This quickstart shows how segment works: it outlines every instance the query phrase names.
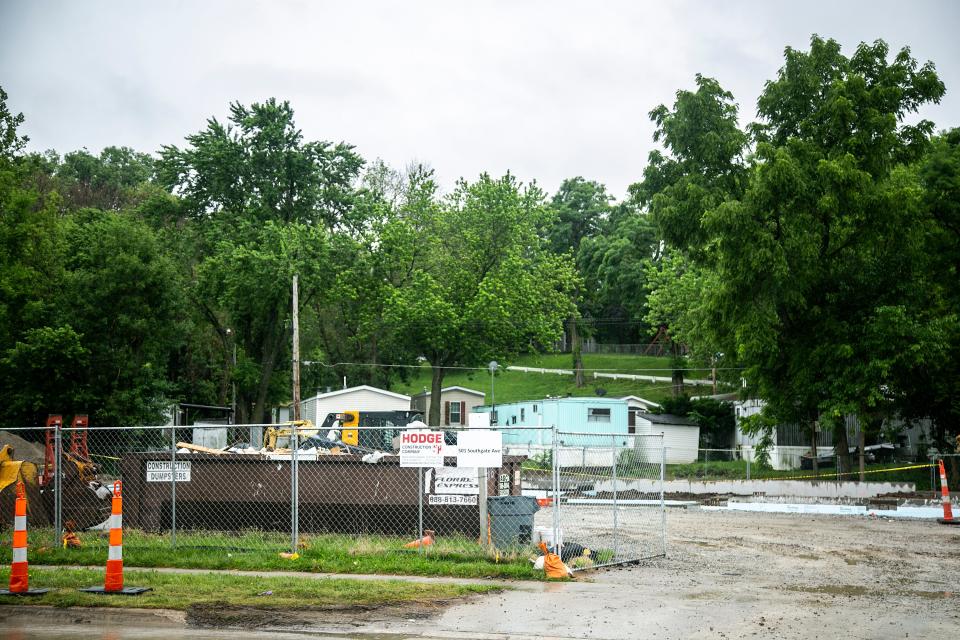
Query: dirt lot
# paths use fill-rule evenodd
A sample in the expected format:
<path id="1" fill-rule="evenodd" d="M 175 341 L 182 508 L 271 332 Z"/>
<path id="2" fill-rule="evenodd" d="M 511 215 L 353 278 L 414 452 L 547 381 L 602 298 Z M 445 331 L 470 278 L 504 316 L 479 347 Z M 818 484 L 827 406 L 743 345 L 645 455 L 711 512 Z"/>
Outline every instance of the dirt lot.
<path id="1" fill-rule="evenodd" d="M 668 557 L 627 569 L 593 572 L 574 585 L 546 585 L 540 593 L 507 593 L 449 609 L 437 622 L 440 629 L 508 634 L 532 634 L 550 631 L 560 636 L 587 638 L 956 638 L 960 628 L 960 529 L 929 522 L 846 517 L 673 510 L 668 512 Z"/>

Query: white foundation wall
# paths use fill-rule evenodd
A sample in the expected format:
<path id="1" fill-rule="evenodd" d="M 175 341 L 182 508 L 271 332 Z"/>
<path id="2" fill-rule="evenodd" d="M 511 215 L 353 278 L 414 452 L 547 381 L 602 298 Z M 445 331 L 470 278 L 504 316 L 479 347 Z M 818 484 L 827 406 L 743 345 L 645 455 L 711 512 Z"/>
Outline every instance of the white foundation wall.
<path id="1" fill-rule="evenodd" d="M 872 498 L 883 495 L 900 493 L 911 494 L 916 492 L 915 483 L 895 482 L 832 482 L 827 480 L 819 482 L 774 480 L 711 481 L 670 480 L 664 483 L 664 492 L 668 494 L 682 493 L 703 495 L 716 494 L 762 497 L 830 498 L 834 499 L 845 498 L 851 499 Z M 659 480 L 617 480 L 617 491 L 622 492 L 634 490 L 640 493 L 659 492 Z M 612 482 L 605 480 L 596 483 L 595 490 L 599 493 L 612 490 Z"/>

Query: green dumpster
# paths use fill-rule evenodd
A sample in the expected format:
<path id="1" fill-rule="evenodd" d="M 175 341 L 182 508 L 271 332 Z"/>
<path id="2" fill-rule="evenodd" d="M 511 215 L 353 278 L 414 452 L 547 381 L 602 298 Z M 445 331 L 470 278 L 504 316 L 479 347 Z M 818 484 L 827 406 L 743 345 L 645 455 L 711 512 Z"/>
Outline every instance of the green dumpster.
<path id="1" fill-rule="evenodd" d="M 534 515 L 539 508 L 536 498 L 531 496 L 500 496 L 488 498 L 487 505 L 492 541 L 496 548 L 501 549 L 529 545 L 532 541 L 532 535 L 534 523 Z"/>

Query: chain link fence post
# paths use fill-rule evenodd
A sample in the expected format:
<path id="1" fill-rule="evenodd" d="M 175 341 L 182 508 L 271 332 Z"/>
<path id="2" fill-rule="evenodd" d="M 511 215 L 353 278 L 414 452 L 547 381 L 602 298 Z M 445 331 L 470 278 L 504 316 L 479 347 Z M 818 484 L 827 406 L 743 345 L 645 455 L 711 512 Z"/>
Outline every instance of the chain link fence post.
<path id="1" fill-rule="evenodd" d="M 417 482 L 418 488 L 417 492 L 418 498 L 418 535 L 417 539 L 421 541 L 421 543 L 418 548 L 419 554 L 424 555 L 426 545 L 422 543 L 424 535 L 423 520 L 424 479 L 423 476 L 423 467 L 417 467 Z"/>
<path id="2" fill-rule="evenodd" d="M 62 439 L 61 424 L 55 424 L 54 437 L 54 454 L 53 467 L 54 489 L 54 546 L 59 548 L 61 538 L 63 534 L 62 505 L 62 484 L 61 471 L 62 449 Z"/>
<path id="3" fill-rule="evenodd" d="M 552 524 L 553 528 L 553 534 L 554 552 L 560 554 L 559 550 L 561 538 L 560 527 L 561 527 L 560 508 L 560 485 L 559 462 L 559 442 L 557 426 L 553 424 L 552 429 L 551 466 L 553 498 L 553 520 Z"/>
<path id="4" fill-rule="evenodd" d="M 299 526 L 299 468 L 298 459 L 299 437 L 299 425 L 293 424 L 291 430 L 290 438 L 291 458 L 290 465 L 291 475 L 291 554 L 296 554 L 298 550 Z"/>
<path id="5" fill-rule="evenodd" d="M 619 551 L 618 528 L 619 526 L 617 496 L 617 475 L 618 457 L 616 435 L 611 434 L 612 470 L 612 487 L 613 509 L 613 532 L 614 558 L 619 558 Z"/>
<path id="6" fill-rule="evenodd" d="M 176 443 L 176 411 L 175 409 L 173 424 L 171 427 L 171 435 L 170 439 L 171 451 L 171 508 L 170 512 L 171 516 L 171 535 L 170 539 L 171 547 L 176 547 L 176 482 L 177 478 L 176 453 L 177 448 Z"/>
<path id="7" fill-rule="evenodd" d="M 665 476 L 666 452 L 664 436 L 661 433 L 661 447 L 660 482 L 660 504 L 661 526 L 661 533 L 662 553 L 665 558 L 667 553 L 666 540 L 666 520 L 665 497 Z"/>

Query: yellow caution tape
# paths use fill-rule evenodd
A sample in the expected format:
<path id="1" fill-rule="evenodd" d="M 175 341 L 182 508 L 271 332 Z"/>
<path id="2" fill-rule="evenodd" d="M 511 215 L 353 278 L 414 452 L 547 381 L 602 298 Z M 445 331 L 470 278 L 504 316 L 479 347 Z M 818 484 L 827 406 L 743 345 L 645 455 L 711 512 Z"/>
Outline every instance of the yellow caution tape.
<path id="1" fill-rule="evenodd" d="M 122 459 L 118 457 L 109 456 L 98 454 L 90 454 L 90 457 L 102 458 L 105 459 L 118 461 Z"/>
<path id="2" fill-rule="evenodd" d="M 785 480 L 816 479 L 823 479 L 828 480 L 839 476 L 860 475 L 860 471 L 850 471 L 852 472 L 828 473 L 817 475 L 811 475 L 762 478 L 762 479 Z M 870 470 L 865 470 L 863 474 L 873 474 L 915 469 L 928 468 L 938 466 L 933 464 L 920 464 L 901 467 L 890 468 Z"/>

